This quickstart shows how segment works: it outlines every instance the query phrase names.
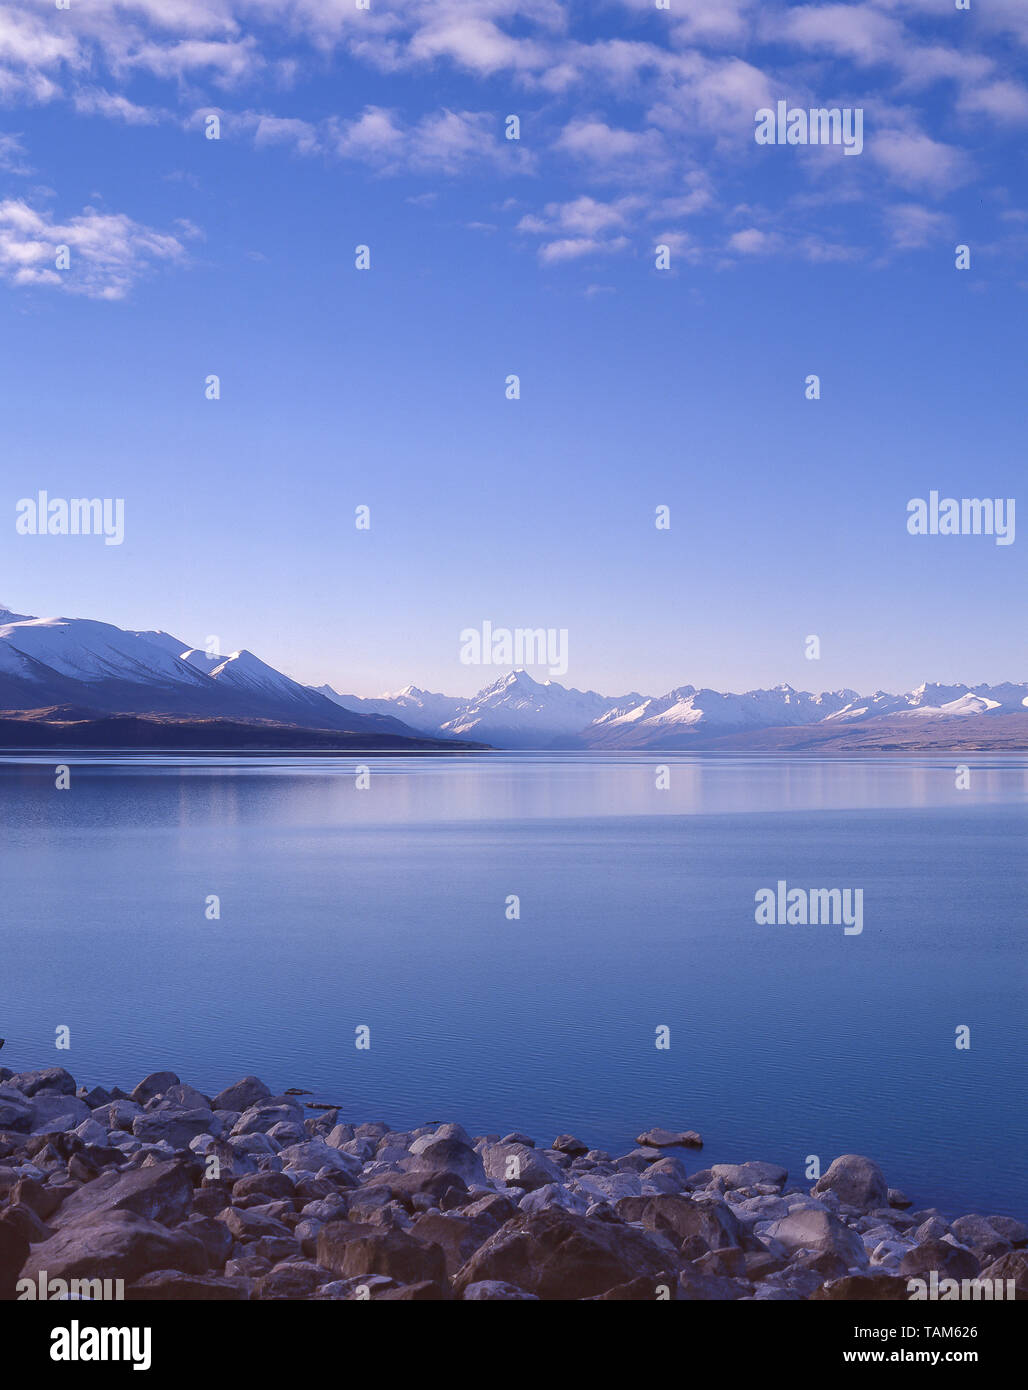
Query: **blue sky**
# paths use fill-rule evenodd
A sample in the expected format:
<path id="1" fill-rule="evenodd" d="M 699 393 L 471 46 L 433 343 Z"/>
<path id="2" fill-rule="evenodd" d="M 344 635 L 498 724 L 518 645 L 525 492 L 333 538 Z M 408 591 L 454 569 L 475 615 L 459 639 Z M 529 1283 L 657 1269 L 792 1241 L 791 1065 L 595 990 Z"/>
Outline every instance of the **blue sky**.
<path id="1" fill-rule="evenodd" d="M 907 536 L 906 502 L 929 493 L 1017 498 L 1025 467 L 1028 9 L 1018 0 L 974 0 L 970 13 L 938 0 L 888 0 L 840 5 L 620 0 L 583 5 L 546 0 L 369 0 L 125 0 L 24 0 L 0 6 L 0 377 L 4 420 L 0 600 L 19 611 L 92 617 L 255 652 L 297 678 L 365 696 L 408 683 L 468 694 L 496 674 L 459 665 L 460 629 L 492 624 L 569 630 L 569 685 L 656 694 L 676 685 L 908 688 L 923 681 L 1025 679 L 1024 539 Z M 15 534 L 15 502 L 44 488 L 53 497 L 124 497 L 126 541 Z M 755 111 L 774 102 L 864 110 L 864 150 L 755 144 Z M 821 400 L 804 399 L 806 374 L 821 376 Z M 356 505 L 371 506 L 371 531 L 354 529 Z M 821 637 L 821 661 L 804 659 L 806 635 Z M 356 245 L 371 247 L 371 270 L 354 269 Z M 971 246 L 971 270 L 954 268 L 956 245 Z M 521 376 L 521 400 L 504 398 L 508 373 Z M 221 377 L 221 400 L 204 399 L 209 373 Z M 653 526 L 659 504 L 671 506 L 671 530 Z M 671 269 L 655 269 L 655 246 L 670 247 Z M 509 114 L 520 117 L 521 140 L 503 138 Z M 70 247 L 71 267 L 55 269 L 57 246 Z M 213 113 L 222 138 L 204 138 Z"/>

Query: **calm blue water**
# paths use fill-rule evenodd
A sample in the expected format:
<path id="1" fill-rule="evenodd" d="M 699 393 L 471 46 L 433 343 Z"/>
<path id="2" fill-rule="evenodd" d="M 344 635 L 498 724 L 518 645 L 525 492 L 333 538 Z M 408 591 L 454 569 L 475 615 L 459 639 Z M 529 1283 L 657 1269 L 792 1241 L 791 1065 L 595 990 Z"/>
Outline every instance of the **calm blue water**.
<path id="1" fill-rule="evenodd" d="M 0 929 L 0 1028 L 7 1067 L 66 1064 L 80 1082 L 131 1086 L 147 1072 L 168 1066 L 209 1094 L 250 1071 L 276 1089 L 305 1086 L 355 1120 L 384 1119 L 398 1127 L 456 1118 L 474 1133 L 520 1129 L 547 1143 L 561 1130 L 618 1153 L 650 1124 L 699 1129 L 706 1147 L 692 1165 L 759 1158 L 782 1162 L 800 1176 L 806 1154 L 869 1153 L 921 1205 L 1028 1216 L 1024 1147 L 1028 759 L 971 756 L 972 788 L 954 789 L 954 758 L 827 759 L 725 756 L 471 756 L 420 760 L 370 759 L 371 789 L 354 788 L 355 759 L 74 759 L 71 791 L 54 790 L 54 759 L 0 759 L 0 800 L 4 827 Z M 847 937 L 840 926 L 757 926 L 753 893 L 783 877 L 791 886 L 864 888 L 864 933 Z M 371 1052 L 354 1049 L 354 1027 L 371 1027 Z M 656 763 L 671 766 L 671 790 L 655 790 Z M 54 1050 L 56 1026 L 71 1027 L 71 1052 Z M 207 895 L 220 895 L 221 921 L 205 920 Z M 972 1050 L 955 1049 L 954 1030 L 970 1025 Z M 506 895 L 520 895 L 520 921 L 505 919 Z M 654 1048 L 656 1026 L 671 1027 L 670 1051 Z"/>

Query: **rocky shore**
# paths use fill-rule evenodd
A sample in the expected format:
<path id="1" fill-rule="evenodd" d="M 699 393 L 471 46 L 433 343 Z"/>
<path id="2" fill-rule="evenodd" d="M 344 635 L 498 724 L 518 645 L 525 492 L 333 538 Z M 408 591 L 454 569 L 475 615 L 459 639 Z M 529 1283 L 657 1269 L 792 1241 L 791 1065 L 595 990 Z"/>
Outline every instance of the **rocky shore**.
<path id="1" fill-rule="evenodd" d="M 458 1123 L 433 1124 L 398 1133 L 383 1123 L 356 1123 L 339 1110 L 305 1105 L 299 1092 L 277 1095 L 250 1076 L 210 1099 L 167 1071 L 148 1076 L 131 1092 L 79 1087 L 63 1067 L 17 1074 L 0 1067 L 0 1299 L 102 1295 L 92 1281 L 121 1281 L 127 1299 L 622 1300 L 908 1300 L 908 1280 L 999 1280 L 1020 1299 L 1028 1298 L 1028 1227 L 1010 1217 L 969 1215 L 950 1220 L 890 1189 L 876 1162 L 859 1155 L 838 1156 L 813 1188 L 790 1183 L 786 1170 L 768 1162 L 719 1163 L 697 1170 L 698 1134 L 650 1129 L 627 1155 L 610 1156 L 565 1133 L 543 1148 L 523 1134 L 469 1136 Z"/>

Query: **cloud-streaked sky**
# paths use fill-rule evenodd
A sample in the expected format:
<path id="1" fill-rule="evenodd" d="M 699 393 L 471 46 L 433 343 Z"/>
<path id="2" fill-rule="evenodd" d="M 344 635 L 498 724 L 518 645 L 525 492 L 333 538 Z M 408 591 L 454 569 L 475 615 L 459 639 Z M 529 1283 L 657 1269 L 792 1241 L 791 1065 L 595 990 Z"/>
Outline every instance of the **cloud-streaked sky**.
<path id="1" fill-rule="evenodd" d="M 364 695 L 407 683 L 469 693 L 494 675 L 458 664 L 460 629 L 481 624 L 568 628 L 571 685 L 658 693 L 682 682 L 739 689 L 785 681 L 811 689 L 1025 678 L 1024 540 L 907 536 L 906 501 L 929 493 L 1016 498 L 1024 475 L 1028 204 L 1028 7 L 1020 0 L 872 0 L 854 4 L 624 0 L 391 0 L 136 0 L 0 1 L 0 300 L 6 526 L 0 523 L 0 600 L 21 611 L 88 616 L 253 650 L 296 677 Z M 53 496 L 124 497 L 126 542 L 15 535 L 15 502 L 44 488 Z M 783 99 L 793 107 L 861 107 L 865 148 L 756 145 L 754 113 Z M 804 660 L 806 635 L 821 636 L 822 661 Z M 804 399 L 807 374 L 821 376 L 822 399 Z M 357 505 L 371 506 L 371 531 L 354 529 Z M 508 374 L 521 376 L 521 400 L 504 398 Z M 971 270 L 955 269 L 956 245 L 970 246 Z M 671 530 L 654 529 L 659 504 L 671 506 Z M 221 377 L 221 400 L 204 399 L 210 373 Z M 360 244 L 371 247 L 371 270 L 354 269 Z M 655 269 L 656 246 L 670 249 L 670 270 Z"/>

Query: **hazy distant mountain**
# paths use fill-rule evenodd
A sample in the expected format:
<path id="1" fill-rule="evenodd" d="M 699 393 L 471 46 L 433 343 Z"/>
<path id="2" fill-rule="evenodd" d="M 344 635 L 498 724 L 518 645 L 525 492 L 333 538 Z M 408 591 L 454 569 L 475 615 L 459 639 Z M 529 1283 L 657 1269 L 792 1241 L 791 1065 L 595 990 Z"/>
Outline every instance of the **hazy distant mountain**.
<path id="1" fill-rule="evenodd" d="M 377 699 L 337 694 L 329 684 L 314 688 L 318 693 L 346 708 L 368 714 L 390 714 L 401 718 L 419 729 L 429 727 L 440 728 L 460 710 L 466 702 L 460 698 L 431 693 L 410 685 L 395 694 L 387 694 Z"/>
<path id="2" fill-rule="evenodd" d="M 733 739 L 746 746 L 775 747 L 776 733 L 782 746 L 796 746 L 790 730 L 816 727 L 823 732 L 811 738 L 844 738 L 844 729 L 857 724 L 870 726 L 861 736 L 861 746 L 873 746 L 875 723 L 921 718 L 925 737 L 938 742 L 938 721 L 960 721 L 965 734 L 967 718 L 984 720 L 983 729 L 1001 730 L 995 716 L 1028 713 L 1028 683 L 970 687 L 923 684 L 914 691 L 897 695 L 879 691 L 867 697 L 848 689 L 814 694 L 784 685 L 736 694 L 684 685 L 658 697 L 634 694 L 612 697 L 569 689 L 553 681 L 537 682 L 521 669 L 502 676 L 469 699 L 428 693 L 413 687 L 372 700 L 337 695 L 330 687 L 321 687 L 321 693 L 349 707 L 381 714 L 392 712 L 423 733 L 469 737 L 506 748 L 676 749 L 729 744 Z M 1016 725 L 1003 731 L 1003 745 L 1018 736 Z M 919 736 L 908 732 L 902 736 L 905 746 Z"/>
<path id="3" fill-rule="evenodd" d="M 321 687 L 321 692 L 350 708 L 399 715 L 418 730 L 432 729 L 437 735 L 470 738 L 507 747 L 537 747 L 550 745 L 558 738 L 570 739 L 599 720 L 622 701 L 640 701 L 643 697 L 636 695 L 614 698 L 564 687 L 552 681 L 537 682 L 521 669 L 500 677 L 469 700 L 421 691 L 413 685 L 393 696 L 386 695 L 375 701 L 337 695 L 330 687 Z"/>

